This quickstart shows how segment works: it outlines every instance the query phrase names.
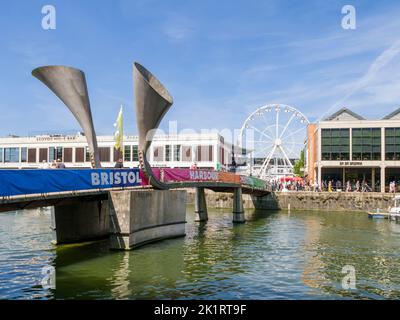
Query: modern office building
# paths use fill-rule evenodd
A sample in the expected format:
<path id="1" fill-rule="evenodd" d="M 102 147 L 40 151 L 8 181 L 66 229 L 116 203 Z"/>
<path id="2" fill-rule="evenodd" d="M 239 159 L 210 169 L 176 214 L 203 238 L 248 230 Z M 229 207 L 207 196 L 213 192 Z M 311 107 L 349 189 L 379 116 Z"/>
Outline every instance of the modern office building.
<path id="1" fill-rule="evenodd" d="M 29 137 L 19 137 L 13 136 L 0 138 L 0 169 L 37 168 L 43 162 L 50 162 L 60 158 L 65 164 L 67 168 L 90 168 L 90 163 L 88 149 L 85 136 L 81 134 L 76 135 L 41 135 Z M 227 171 L 232 159 L 232 151 L 237 156 L 242 155 L 242 150 L 237 147 L 232 148 L 231 144 L 226 142 L 222 136 L 216 133 L 205 134 L 155 135 L 148 156 L 151 166 L 160 167 L 175 167 L 188 168 L 196 162 L 198 167 L 214 169 L 220 166 Z M 138 136 L 124 136 L 124 155 L 115 150 L 113 136 L 98 136 L 98 143 L 101 163 L 103 167 L 113 167 L 119 158 L 123 158 L 125 167 L 139 167 L 138 150 Z"/>
<path id="2" fill-rule="evenodd" d="M 389 182 L 396 181 L 397 186 L 400 182 L 400 108 L 381 119 L 375 120 L 368 120 L 346 108 L 343 108 L 316 124 L 309 124 L 308 133 L 306 159 L 306 174 L 310 182 L 318 181 L 320 186 L 323 181 L 340 181 L 343 187 L 348 180 L 352 183 L 358 181 L 364 181 L 371 187 L 373 191 L 382 192 L 388 191 Z"/>

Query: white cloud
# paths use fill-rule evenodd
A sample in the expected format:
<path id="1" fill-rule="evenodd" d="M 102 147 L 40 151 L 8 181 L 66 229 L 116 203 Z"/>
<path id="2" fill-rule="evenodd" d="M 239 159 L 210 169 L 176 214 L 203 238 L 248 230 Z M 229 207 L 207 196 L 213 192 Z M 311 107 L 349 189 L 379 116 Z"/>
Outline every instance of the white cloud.
<path id="1" fill-rule="evenodd" d="M 184 17 L 175 15 L 171 15 L 167 20 L 167 22 L 163 26 L 162 32 L 171 40 L 174 41 L 182 41 L 187 39 L 191 37 L 195 30 L 193 21 Z"/>

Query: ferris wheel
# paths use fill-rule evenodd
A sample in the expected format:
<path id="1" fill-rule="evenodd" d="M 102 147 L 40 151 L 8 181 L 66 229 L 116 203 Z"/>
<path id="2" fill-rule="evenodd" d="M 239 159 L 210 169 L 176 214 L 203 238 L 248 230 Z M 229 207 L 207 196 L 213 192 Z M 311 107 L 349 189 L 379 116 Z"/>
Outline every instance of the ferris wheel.
<path id="1" fill-rule="evenodd" d="M 272 179 L 281 176 L 292 175 L 294 160 L 299 158 L 301 150 L 304 149 L 304 143 L 306 138 L 307 128 L 309 121 L 298 109 L 284 104 L 269 104 L 255 110 L 244 122 L 240 132 L 239 141 L 239 145 L 250 153 L 250 166 L 248 169 L 250 173 L 264 179 Z"/>

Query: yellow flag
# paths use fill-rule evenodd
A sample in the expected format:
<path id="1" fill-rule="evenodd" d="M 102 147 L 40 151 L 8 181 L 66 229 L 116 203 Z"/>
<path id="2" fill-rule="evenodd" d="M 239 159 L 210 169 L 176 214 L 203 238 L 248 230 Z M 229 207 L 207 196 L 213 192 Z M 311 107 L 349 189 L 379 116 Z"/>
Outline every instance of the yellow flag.
<path id="1" fill-rule="evenodd" d="M 116 127 L 116 130 L 114 135 L 115 145 L 115 149 L 120 150 L 123 154 L 123 109 L 122 104 L 117 118 L 115 124 L 114 122 L 114 127 Z"/>

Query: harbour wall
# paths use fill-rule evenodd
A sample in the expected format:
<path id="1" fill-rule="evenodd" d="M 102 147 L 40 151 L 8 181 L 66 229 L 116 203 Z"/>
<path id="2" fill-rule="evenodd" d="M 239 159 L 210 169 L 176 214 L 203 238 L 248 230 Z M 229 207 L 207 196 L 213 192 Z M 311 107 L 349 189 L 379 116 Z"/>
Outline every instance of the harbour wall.
<path id="1" fill-rule="evenodd" d="M 363 212 L 374 211 L 378 208 L 382 211 L 386 210 L 391 203 L 393 195 L 385 193 L 371 193 L 321 192 L 301 192 L 275 192 L 263 197 L 256 197 L 249 195 L 243 195 L 243 207 L 249 209 L 286 210 L 290 207 L 290 210 L 305 210 L 328 211 L 346 211 Z M 216 193 L 207 189 L 206 196 L 207 206 L 213 208 L 233 208 L 233 193 Z M 189 204 L 194 204 L 194 189 L 188 189 L 187 199 Z"/>

